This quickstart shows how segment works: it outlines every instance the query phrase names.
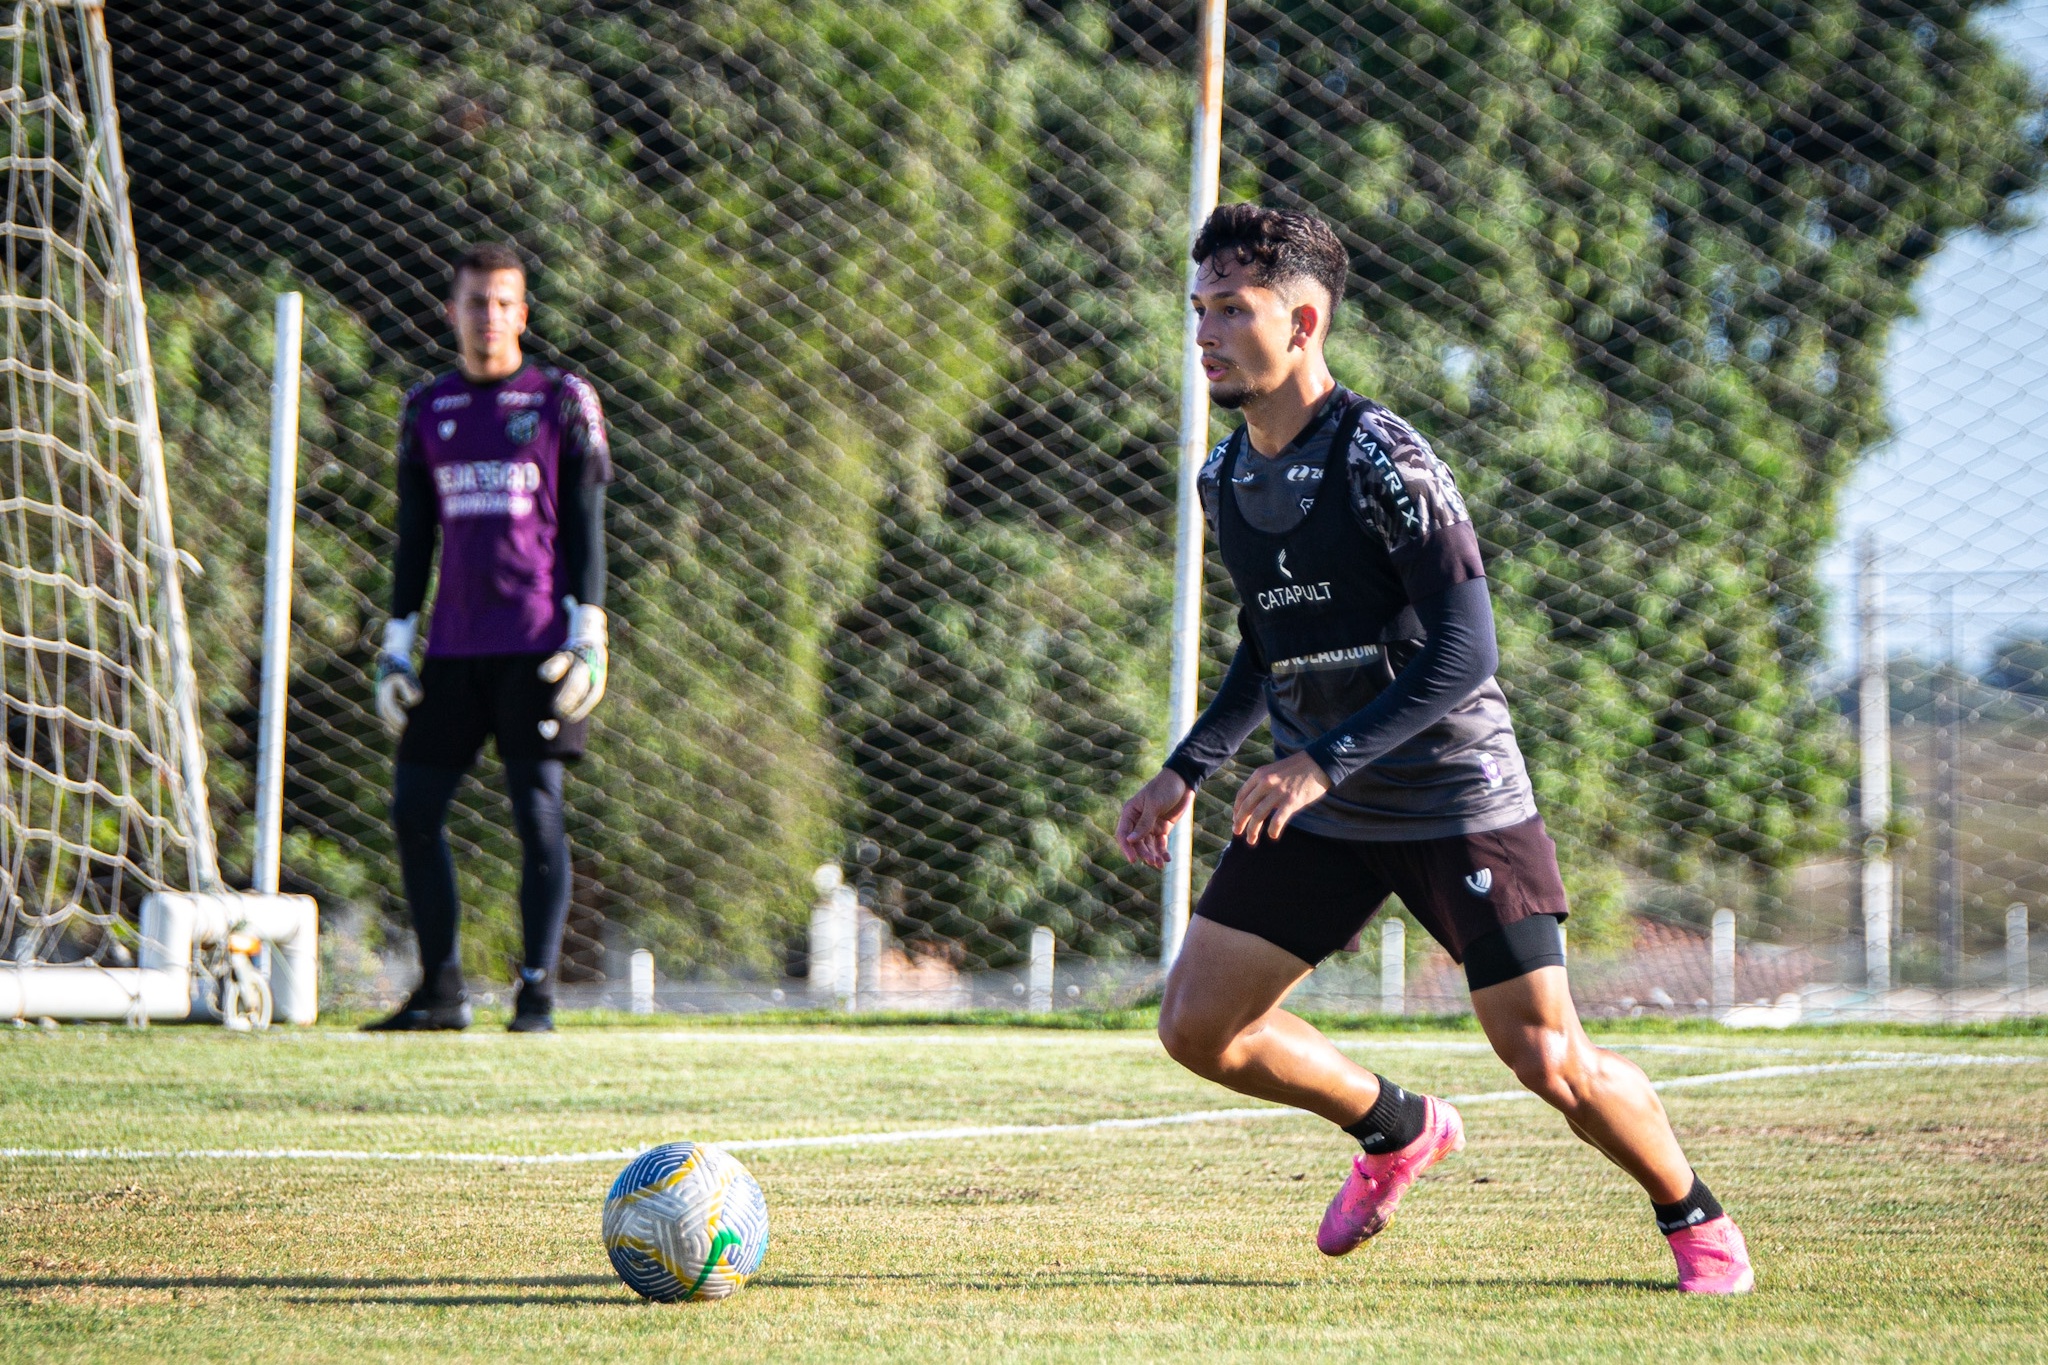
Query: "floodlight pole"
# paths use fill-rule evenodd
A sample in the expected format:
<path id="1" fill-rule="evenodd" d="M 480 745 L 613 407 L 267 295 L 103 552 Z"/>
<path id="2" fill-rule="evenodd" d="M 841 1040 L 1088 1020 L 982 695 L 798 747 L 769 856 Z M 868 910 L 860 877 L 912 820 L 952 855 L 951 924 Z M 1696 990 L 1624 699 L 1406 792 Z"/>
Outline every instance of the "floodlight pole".
<path id="1" fill-rule="evenodd" d="M 1197 320 L 1191 309 L 1185 312 L 1181 391 L 1180 444 L 1169 732 L 1169 749 L 1187 735 L 1197 716 L 1205 556 L 1198 476 L 1208 450 L 1209 414 L 1207 381 L 1201 370 Z M 1198 77 L 1193 132 L 1189 226 L 1191 244 L 1214 209 L 1219 194 L 1226 0 L 1201 0 L 1196 34 Z M 1190 906 L 1193 851 L 1192 815 L 1171 830 L 1162 896 L 1161 966 L 1170 969 L 1178 955 L 1186 929 Z M 1197 265 L 1190 261 L 1188 278 L 1191 289 Z"/>
<path id="2" fill-rule="evenodd" d="M 280 879 L 286 703 L 291 651 L 291 610 L 298 455 L 303 306 L 300 293 L 282 293 L 276 302 L 274 367 L 271 393 L 270 474 L 258 760 L 254 890 L 276 894 Z"/>

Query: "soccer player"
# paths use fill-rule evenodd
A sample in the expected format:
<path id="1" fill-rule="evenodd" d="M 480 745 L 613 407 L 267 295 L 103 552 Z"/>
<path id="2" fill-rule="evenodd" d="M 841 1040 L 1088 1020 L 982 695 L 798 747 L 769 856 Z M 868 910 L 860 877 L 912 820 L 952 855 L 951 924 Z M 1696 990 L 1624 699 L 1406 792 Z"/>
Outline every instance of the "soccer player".
<path id="1" fill-rule="evenodd" d="M 527 323 L 524 268 L 510 247 L 486 243 L 462 256 L 453 273 L 447 315 L 458 342 L 459 366 L 411 390 L 402 408 L 397 453 L 398 525 L 392 603 L 377 667 L 377 710 L 386 727 L 400 736 L 391 809 L 404 887 L 417 936 L 424 979 L 405 1005 L 371 1030 L 461 1029 L 472 1022 L 458 944 L 459 903 L 444 823 L 452 796 L 489 736 L 495 736 L 523 852 L 520 894 L 524 952 L 512 1031 L 551 1031 L 553 988 L 571 887 L 563 802 L 566 765 L 584 752 L 588 716 L 606 691 L 604 490 L 612 472 L 598 396 L 582 377 L 527 361 L 519 344 Z M 415 675 L 411 652 L 439 536 L 440 569 L 423 668 Z"/>
<path id="2" fill-rule="evenodd" d="M 1213 401 L 1246 421 L 1214 449 L 1199 476 L 1205 512 L 1240 600 L 1241 642 L 1214 699 L 1166 764 L 1122 809 L 1116 835 L 1127 858 L 1163 868 L 1170 826 L 1190 813 L 1196 788 L 1268 719 L 1278 759 L 1254 771 L 1234 798 L 1233 836 L 1201 898 L 1165 990 L 1158 1029 L 1167 1051 L 1188 1069 L 1237 1091 L 1315 1112 L 1355 1136 L 1363 1150 L 1325 1213 L 1316 1241 L 1325 1254 L 1343 1256 L 1383 1229 L 1418 1175 L 1465 1142 L 1457 1110 L 1363 1069 L 1280 1003 L 1320 962 L 1353 939 L 1393 893 L 1466 970 L 1474 1012 L 1496 1052 L 1524 1085 L 1559 1110 L 1574 1132 L 1643 1185 L 1689 1292 L 1744 1292 L 1753 1280 L 1743 1237 L 1684 1157 L 1659 1100 L 1639 1068 L 1586 1038 L 1569 994 L 1563 952 L 1564 888 L 1497 682 L 1495 631 L 1474 527 L 1449 470 L 1414 429 L 1382 406 L 1335 383 L 1323 347 L 1347 277 L 1347 256 L 1330 226 L 1311 214 L 1232 204 L 1213 213 L 1193 246 L 1201 358 Z"/>

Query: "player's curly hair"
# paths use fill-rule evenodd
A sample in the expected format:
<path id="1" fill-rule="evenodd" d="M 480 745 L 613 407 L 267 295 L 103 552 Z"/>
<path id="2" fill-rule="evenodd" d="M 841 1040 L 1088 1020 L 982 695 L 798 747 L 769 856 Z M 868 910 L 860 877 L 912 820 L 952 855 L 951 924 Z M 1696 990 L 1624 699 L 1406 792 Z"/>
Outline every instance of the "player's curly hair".
<path id="1" fill-rule="evenodd" d="M 1348 255 L 1332 227 L 1322 217 L 1307 211 L 1265 208 L 1251 203 L 1221 205 L 1212 212 L 1194 241 L 1190 257 L 1199 265 L 1220 254 L 1229 253 L 1238 263 L 1252 267 L 1249 282 L 1262 288 L 1282 279 L 1310 279 L 1323 286 L 1330 294 L 1332 314 L 1343 295 L 1349 269 Z"/>
<path id="2" fill-rule="evenodd" d="M 516 270 L 525 278 L 526 266 L 518 251 L 510 244 L 499 242 L 486 242 L 469 247 L 454 263 L 449 276 L 449 288 L 452 293 L 465 272 L 488 273 L 503 270 Z"/>

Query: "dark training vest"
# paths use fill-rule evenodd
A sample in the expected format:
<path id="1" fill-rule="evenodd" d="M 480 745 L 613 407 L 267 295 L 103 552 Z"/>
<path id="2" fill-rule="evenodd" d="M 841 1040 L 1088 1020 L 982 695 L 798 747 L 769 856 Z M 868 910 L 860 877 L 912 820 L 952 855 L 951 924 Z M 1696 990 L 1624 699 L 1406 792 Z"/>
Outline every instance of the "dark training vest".
<path id="1" fill-rule="evenodd" d="M 1279 534 L 1262 531 L 1246 520 L 1238 506 L 1233 477 L 1250 444 L 1244 428 L 1231 438 L 1220 473 L 1218 505 L 1218 548 L 1243 605 L 1245 619 L 1268 667 L 1321 656 L 1342 655 L 1363 666 L 1378 661 L 1379 686 L 1385 686 L 1416 646 L 1406 638 L 1419 632 L 1411 610 L 1389 611 L 1384 577 L 1376 578 L 1366 570 L 1376 548 L 1348 506 L 1349 450 L 1361 426 L 1365 405 L 1356 401 L 1340 423 L 1308 514 L 1289 532 Z"/>

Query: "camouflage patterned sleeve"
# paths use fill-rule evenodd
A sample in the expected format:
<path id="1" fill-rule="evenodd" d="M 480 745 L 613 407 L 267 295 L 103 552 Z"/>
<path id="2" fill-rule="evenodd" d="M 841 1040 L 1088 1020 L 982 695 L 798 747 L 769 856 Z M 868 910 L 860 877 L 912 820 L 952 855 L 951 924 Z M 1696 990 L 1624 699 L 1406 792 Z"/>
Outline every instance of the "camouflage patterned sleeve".
<path id="1" fill-rule="evenodd" d="M 597 393 L 588 381 L 575 374 L 565 374 L 562 380 L 561 401 L 562 457 L 565 463 L 580 466 L 583 485 L 609 484 L 613 477 L 605 419 Z"/>
<path id="2" fill-rule="evenodd" d="M 1461 583 L 1485 576 L 1471 517 L 1450 470 L 1420 433 L 1389 410 L 1368 401 L 1348 455 L 1354 511 L 1362 528 L 1383 539 L 1413 603 L 1422 601 Z"/>

